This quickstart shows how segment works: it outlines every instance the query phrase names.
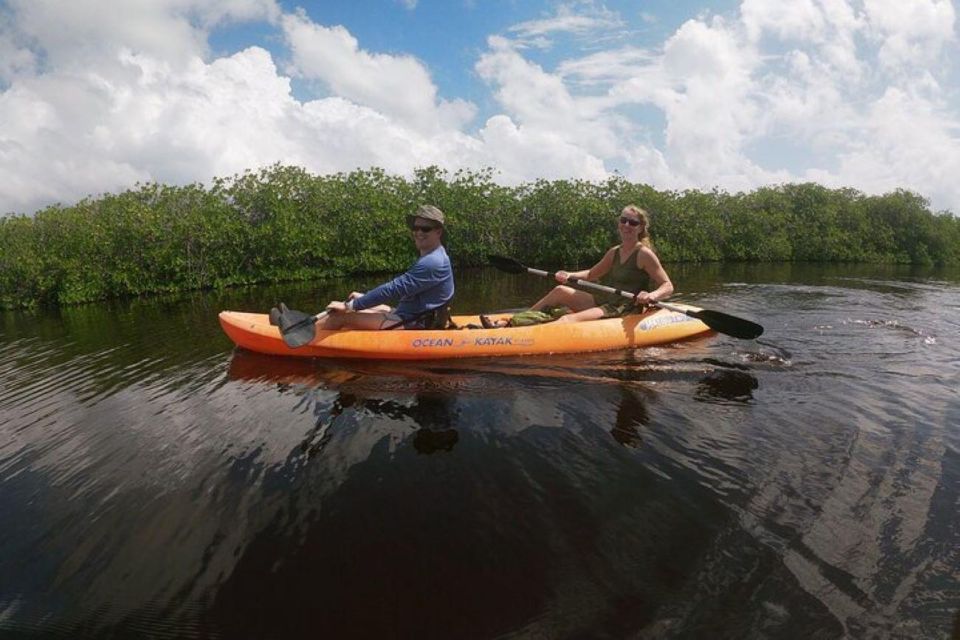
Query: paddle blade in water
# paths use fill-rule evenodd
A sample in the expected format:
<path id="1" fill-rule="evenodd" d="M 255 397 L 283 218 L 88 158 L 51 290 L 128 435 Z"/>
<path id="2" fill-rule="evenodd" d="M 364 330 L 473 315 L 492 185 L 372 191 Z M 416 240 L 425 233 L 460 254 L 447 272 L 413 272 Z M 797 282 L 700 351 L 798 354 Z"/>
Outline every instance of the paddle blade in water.
<path id="1" fill-rule="evenodd" d="M 741 339 L 754 339 L 763 334 L 764 328 L 756 323 L 720 312 L 711 310 L 690 311 L 686 314 L 701 320 L 713 330 Z"/>
<path id="2" fill-rule="evenodd" d="M 527 267 L 521 263 L 511 258 L 502 256 L 488 255 L 487 258 L 491 265 L 498 269 L 509 273 L 518 274 L 524 273 L 527 271 Z"/>

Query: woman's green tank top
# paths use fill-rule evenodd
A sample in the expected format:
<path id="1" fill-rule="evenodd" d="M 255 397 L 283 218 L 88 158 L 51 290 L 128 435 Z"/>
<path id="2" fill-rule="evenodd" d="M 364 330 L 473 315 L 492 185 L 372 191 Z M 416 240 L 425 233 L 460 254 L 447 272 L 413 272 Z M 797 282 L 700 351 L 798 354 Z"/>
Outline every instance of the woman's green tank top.
<path id="1" fill-rule="evenodd" d="M 622 262 L 620 252 L 622 247 L 617 247 L 614 256 L 612 269 L 600 280 L 602 284 L 625 291 L 636 293 L 642 290 L 649 290 L 649 277 L 646 271 L 637 265 L 636 253 L 642 245 L 638 244 L 631 253 L 626 262 Z"/>

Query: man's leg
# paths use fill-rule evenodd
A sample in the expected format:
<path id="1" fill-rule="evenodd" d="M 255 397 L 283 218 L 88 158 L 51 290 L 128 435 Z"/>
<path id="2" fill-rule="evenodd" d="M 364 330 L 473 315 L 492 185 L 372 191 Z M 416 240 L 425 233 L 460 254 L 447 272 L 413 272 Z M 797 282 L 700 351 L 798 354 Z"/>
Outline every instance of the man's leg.
<path id="1" fill-rule="evenodd" d="M 391 327 L 402 320 L 392 312 L 369 309 L 357 312 L 345 312 L 331 313 L 317 323 L 317 329 L 328 330 L 348 329 L 361 330 L 378 330 Z M 404 328 L 401 324 L 397 329 Z"/>

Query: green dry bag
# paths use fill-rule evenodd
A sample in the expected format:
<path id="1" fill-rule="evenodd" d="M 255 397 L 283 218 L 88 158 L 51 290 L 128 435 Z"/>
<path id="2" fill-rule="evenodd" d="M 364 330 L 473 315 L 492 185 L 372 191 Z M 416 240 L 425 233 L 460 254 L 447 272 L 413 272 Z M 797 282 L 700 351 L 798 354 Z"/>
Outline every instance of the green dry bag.
<path id="1" fill-rule="evenodd" d="M 565 306 L 547 307 L 541 311 L 531 309 L 519 312 L 513 315 L 508 322 L 508 326 L 513 327 L 527 326 L 550 322 L 570 312 L 569 308 Z"/>

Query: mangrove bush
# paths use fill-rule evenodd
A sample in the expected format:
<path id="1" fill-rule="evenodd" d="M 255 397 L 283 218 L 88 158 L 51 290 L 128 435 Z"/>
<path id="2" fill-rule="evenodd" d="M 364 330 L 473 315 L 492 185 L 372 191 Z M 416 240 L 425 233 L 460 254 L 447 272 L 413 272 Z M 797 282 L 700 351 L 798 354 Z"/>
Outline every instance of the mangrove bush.
<path id="1" fill-rule="evenodd" d="M 375 169 L 315 176 L 295 166 L 276 165 L 202 185 L 141 184 L 123 193 L 90 197 L 71 206 L 55 205 L 31 215 L 0 216 L 0 308 L 10 308 L 40 304 L 65 304 L 134 295 L 403 270 L 413 257 L 403 217 L 421 203 L 434 203 L 448 215 L 446 245 L 457 267 L 482 265 L 488 253 L 507 255 L 535 265 L 576 267 L 591 264 L 616 240 L 614 218 L 625 204 L 636 203 L 651 212 L 653 241 L 663 262 L 750 261 L 877 262 L 939 265 L 960 264 L 960 220 L 947 212 L 932 212 L 926 199 L 905 190 L 872 197 L 851 189 L 829 189 L 816 184 L 785 184 L 743 193 L 658 190 L 617 177 L 601 182 L 574 180 L 538 181 L 513 187 L 496 184 L 492 171 L 449 173 L 435 167 L 420 169 L 409 180 Z"/>

